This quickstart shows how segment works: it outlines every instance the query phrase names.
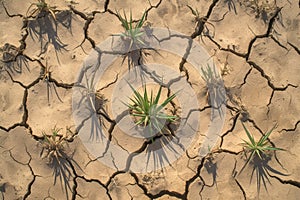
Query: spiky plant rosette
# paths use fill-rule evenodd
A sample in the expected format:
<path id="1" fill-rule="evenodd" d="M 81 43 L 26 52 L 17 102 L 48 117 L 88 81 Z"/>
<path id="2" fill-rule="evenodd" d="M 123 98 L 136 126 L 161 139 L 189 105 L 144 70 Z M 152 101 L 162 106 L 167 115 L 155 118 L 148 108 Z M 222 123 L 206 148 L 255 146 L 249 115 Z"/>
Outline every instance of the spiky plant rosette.
<path id="1" fill-rule="evenodd" d="M 253 159 L 254 156 L 258 156 L 258 158 L 262 160 L 265 155 L 266 157 L 266 152 L 268 151 L 272 151 L 283 150 L 283 149 L 271 146 L 269 143 L 268 139 L 274 129 L 275 129 L 276 125 L 270 130 L 265 133 L 257 142 L 254 137 L 249 131 L 243 123 L 242 124 L 244 129 L 249 140 L 250 141 L 243 140 L 244 142 L 243 144 L 246 149 L 246 151 L 250 152 L 250 157 L 249 155 L 248 161 L 252 159 Z"/>
<path id="2" fill-rule="evenodd" d="M 139 48 L 141 44 L 142 45 L 146 45 L 145 44 L 141 37 L 144 33 L 142 29 L 143 25 L 145 21 L 146 15 L 146 10 L 143 14 L 141 18 L 136 22 L 135 23 L 132 17 L 132 12 L 130 12 L 130 15 L 129 20 L 127 17 L 124 10 L 123 16 L 124 14 L 124 17 L 122 17 L 120 13 L 117 10 L 117 15 L 125 31 L 122 33 L 116 35 L 119 36 L 124 37 L 124 38 L 129 40 L 130 41 L 128 51 L 132 50 L 133 46 L 135 48 Z"/>
<path id="3" fill-rule="evenodd" d="M 163 112 L 168 104 L 176 97 L 176 93 L 168 97 L 160 103 L 161 94 L 162 90 L 162 86 L 160 86 L 158 92 L 154 97 L 152 90 L 149 97 L 146 86 L 144 86 L 144 90 L 143 95 L 135 89 L 133 87 L 131 84 L 129 84 L 134 94 L 132 98 L 129 98 L 132 104 L 125 104 L 130 110 L 130 115 L 136 118 L 135 125 L 139 125 L 145 127 L 147 127 L 150 132 L 150 136 L 155 136 L 158 134 L 163 135 L 166 128 L 165 122 L 175 122 L 178 117 L 174 115 L 170 115 L 164 112 Z"/>

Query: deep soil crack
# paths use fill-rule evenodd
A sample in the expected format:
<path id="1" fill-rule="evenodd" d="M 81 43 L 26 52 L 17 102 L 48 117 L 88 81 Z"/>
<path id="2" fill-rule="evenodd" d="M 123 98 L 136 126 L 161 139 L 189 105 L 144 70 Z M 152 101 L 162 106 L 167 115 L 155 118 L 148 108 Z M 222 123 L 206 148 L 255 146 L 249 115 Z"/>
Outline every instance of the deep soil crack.
<path id="1" fill-rule="evenodd" d="M 282 8 L 278 8 L 274 14 L 270 19 L 267 30 L 265 34 L 255 36 L 250 42 L 248 46 L 248 51 L 245 55 L 246 61 L 250 60 L 249 59 L 249 57 L 251 53 L 252 47 L 256 40 L 262 38 L 266 38 L 270 36 L 271 31 L 273 27 L 273 25 L 280 12 Z"/>
<path id="2" fill-rule="evenodd" d="M 297 52 L 300 56 L 300 49 L 295 45 L 289 42 L 286 42 Z"/>
<path id="3" fill-rule="evenodd" d="M 242 186 L 238 181 L 237 179 L 234 179 L 239 188 L 243 194 L 244 200 L 246 200 L 247 199 L 245 190 L 244 190 Z"/>
<path id="4" fill-rule="evenodd" d="M 300 125 L 300 120 L 298 120 L 294 126 L 294 128 L 290 128 L 286 129 L 285 128 L 279 131 L 280 132 L 284 131 L 289 132 L 297 131 L 296 130 L 299 123 Z"/>
<path id="5" fill-rule="evenodd" d="M 300 182 L 292 180 L 283 180 L 280 178 L 276 176 L 270 175 L 269 173 L 269 176 L 276 179 L 282 183 L 283 184 L 288 184 L 294 186 L 298 188 L 300 188 Z"/>

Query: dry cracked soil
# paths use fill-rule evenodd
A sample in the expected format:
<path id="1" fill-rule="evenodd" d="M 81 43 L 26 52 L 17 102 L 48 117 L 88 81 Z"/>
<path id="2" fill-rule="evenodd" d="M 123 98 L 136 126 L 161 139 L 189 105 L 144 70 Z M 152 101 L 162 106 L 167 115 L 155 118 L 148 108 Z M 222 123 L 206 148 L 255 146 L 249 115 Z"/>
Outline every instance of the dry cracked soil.
<path id="1" fill-rule="evenodd" d="M 102 199 L 231 199 L 299 199 L 300 193 L 300 146 L 300 20 L 300 1 L 296 0 L 108 0 L 68 0 L 46 0 L 48 7 L 40 13 L 38 8 L 44 1 L 36 1 L 0 0 L 0 44 L 1 48 L 0 77 L 0 199 Z M 117 167 L 118 160 L 113 158 L 114 167 L 108 166 L 91 154 L 78 135 L 80 131 L 73 119 L 72 102 L 72 89 L 76 86 L 77 76 L 87 55 L 101 43 L 114 34 L 124 32 L 116 12 L 123 14 L 123 9 L 129 18 L 130 11 L 135 23 L 146 11 L 146 21 L 144 25 L 148 28 L 159 27 L 180 32 L 205 49 L 213 60 L 223 80 L 226 97 L 225 120 L 215 145 L 211 146 L 207 155 L 200 157 L 199 152 L 205 132 L 209 125 L 212 108 L 210 104 L 205 83 L 187 60 L 173 53 L 162 51 L 148 53 L 144 63 L 154 62 L 168 66 L 189 82 L 198 100 L 198 108 L 192 111 L 201 115 L 199 127 L 194 127 L 197 134 L 189 146 L 171 165 L 148 172 L 140 173 L 130 169 L 130 163 L 134 156 L 128 157 L 127 164 L 124 169 Z M 110 67 L 97 85 L 97 91 L 101 93 L 103 107 L 99 115 L 105 134 L 115 145 L 119 145 L 128 152 L 144 154 L 150 142 L 127 135 L 118 128 L 118 120 L 113 117 L 110 104 L 113 91 L 119 80 L 128 70 L 127 63 L 128 57 L 120 57 Z M 277 124 L 268 140 L 268 144 L 284 149 L 284 151 L 269 151 L 262 161 L 255 157 L 246 165 L 247 158 L 242 143 L 248 139 L 241 122 L 243 122 L 256 139 Z M 180 106 L 175 103 L 173 107 L 180 111 Z M 57 135 L 51 135 L 56 129 Z M 163 95 L 170 95 L 165 90 Z"/>

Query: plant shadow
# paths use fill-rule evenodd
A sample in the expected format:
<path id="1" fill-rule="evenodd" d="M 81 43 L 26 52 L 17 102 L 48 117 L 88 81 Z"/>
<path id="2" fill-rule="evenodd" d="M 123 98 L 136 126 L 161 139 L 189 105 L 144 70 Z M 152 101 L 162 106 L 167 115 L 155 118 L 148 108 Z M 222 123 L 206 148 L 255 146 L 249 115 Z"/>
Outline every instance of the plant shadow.
<path id="1" fill-rule="evenodd" d="M 227 4 L 229 12 L 230 11 L 234 11 L 235 14 L 237 14 L 236 8 L 234 0 L 225 0 L 224 3 Z"/>
<path id="2" fill-rule="evenodd" d="M 6 187 L 6 183 L 4 183 L 0 185 L 0 190 L 1 194 L 0 195 L 0 199 L 4 199 L 4 193 L 6 192 L 5 187 Z"/>
<path id="3" fill-rule="evenodd" d="M 134 73 L 136 78 L 140 78 L 143 83 L 145 82 L 145 77 L 148 75 L 153 76 L 153 74 L 147 70 L 146 61 L 147 63 L 147 56 L 151 55 L 151 53 L 154 53 L 160 56 L 162 55 L 155 49 L 151 47 L 150 48 L 150 43 L 146 41 L 143 37 L 149 37 L 150 32 L 146 27 L 144 30 L 145 35 L 140 38 L 141 42 L 135 41 L 130 38 L 122 37 L 124 36 L 113 35 L 112 40 L 112 47 L 117 47 L 121 50 L 120 51 L 116 51 L 122 58 L 122 66 L 125 62 L 127 62 L 127 66 L 129 71 Z M 157 77 L 153 78 L 157 81 L 160 79 Z M 115 44 L 115 39 L 113 38 L 117 38 L 117 42 Z"/>
<path id="4" fill-rule="evenodd" d="M 146 150 L 147 156 L 147 161 L 146 170 L 148 170 L 148 167 L 150 164 L 150 159 L 154 161 L 153 162 L 151 165 L 154 168 L 150 170 L 156 171 L 156 170 L 164 167 L 165 166 L 170 165 L 171 167 L 171 162 L 169 159 L 169 154 L 167 153 L 167 149 L 168 150 L 173 153 L 173 155 L 177 154 L 176 155 L 180 156 L 179 152 L 175 149 L 173 144 L 170 144 L 171 139 L 172 141 L 172 136 L 163 136 L 161 137 L 156 139 L 152 142 L 149 141 L 150 143 L 147 148 Z"/>
<path id="5" fill-rule="evenodd" d="M 51 97 L 53 97 L 53 93 L 54 93 L 58 100 L 62 103 L 63 103 L 63 100 L 61 99 L 57 90 L 58 84 L 56 80 L 52 78 L 51 73 L 53 72 L 49 69 L 51 69 L 51 66 L 48 66 L 48 62 L 46 60 L 46 65 L 42 67 L 41 66 L 40 74 L 40 78 L 39 78 L 42 82 L 46 84 L 46 88 L 47 96 L 48 106 L 50 106 L 51 105 L 50 100 Z"/>
<path id="6" fill-rule="evenodd" d="M 268 192 L 267 183 L 271 184 L 269 177 L 270 177 L 270 172 L 274 174 L 284 176 L 288 176 L 288 174 L 286 174 L 275 169 L 269 165 L 269 161 L 271 160 L 271 156 L 267 155 L 262 155 L 262 158 L 260 158 L 255 154 L 250 162 L 246 162 L 239 173 L 239 174 L 244 170 L 245 166 L 249 163 L 249 165 L 253 167 L 251 174 L 250 180 L 250 184 L 251 184 L 254 176 L 255 174 L 256 179 L 256 183 L 258 195 L 259 195 L 261 190 L 262 184 L 263 184 L 265 190 Z M 276 159 L 277 163 L 281 165 L 279 166 L 282 166 L 280 162 Z"/>
<path id="7" fill-rule="evenodd" d="M 23 55 L 21 49 L 11 44 L 7 43 L 6 42 L 2 48 L 0 48 L 0 52 L 2 53 L 2 57 L 1 61 L 6 64 L 5 65 L 8 70 L 11 74 L 16 74 L 14 73 L 21 74 L 23 71 L 24 66 L 28 71 L 30 71 L 29 68 L 28 59 Z"/>
<path id="8" fill-rule="evenodd" d="M 43 159 L 46 158 L 48 159 L 47 164 L 53 171 L 52 175 L 54 179 L 53 180 L 53 185 L 55 185 L 59 182 L 61 186 L 62 191 L 66 194 L 66 199 L 69 199 L 69 192 L 70 190 L 72 194 L 72 188 L 70 184 L 70 180 L 75 177 L 74 176 L 74 165 L 80 169 L 81 170 L 82 170 L 78 163 L 73 159 L 76 150 L 74 150 L 71 154 L 71 155 L 66 153 L 66 149 L 61 149 L 57 146 L 56 152 L 54 153 L 50 153 L 48 148 L 44 147 L 40 153 L 40 155 Z M 68 142 L 72 141 L 72 139 L 67 141 L 67 139 L 63 142 Z M 68 144 L 66 143 L 65 147 L 69 148 Z M 51 148 L 53 148 L 52 145 Z M 57 136 L 60 137 L 62 136 Z"/>
<path id="9" fill-rule="evenodd" d="M 201 69 L 201 73 L 202 79 L 206 82 L 207 92 L 207 101 L 209 105 L 213 108 L 213 111 L 212 116 L 216 117 L 214 112 L 218 111 L 219 117 L 223 118 L 225 114 L 226 102 L 226 92 L 223 81 L 220 74 L 218 72 L 215 65 L 211 66 L 207 65 L 207 67 L 206 68 L 202 67 Z"/>
<path id="10" fill-rule="evenodd" d="M 74 86 L 79 88 L 80 95 L 81 97 L 78 104 L 77 109 L 81 106 L 84 110 L 84 117 L 79 128 L 85 124 L 86 122 L 90 122 L 90 129 L 91 131 L 89 136 L 88 141 L 92 142 L 96 141 L 97 142 L 103 141 L 103 137 L 106 135 L 103 132 L 102 127 L 105 127 L 101 113 L 107 114 L 106 110 L 105 110 L 104 106 L 107 101 L 107 99 L 97 91 L 95 87 L 96 83 L 94 81 L 95 75 L 96 73 L 92 67 L 85 67 L 81 71 L 79 83 Z"/>
<path id="11" fill-rule="evenodd" d="M 218 167 L 217 166 L 217 162 L 214 162 L 213 158 L 209 156 L 207 159 L 207 160 L 204 164 L 204 166 L 208 174 L 210 174 L 212 177 L 213 182 L 212 185 L 208 186 L 211 187 L 215 185 L 217 185 L 216 179 L 218 175 L 217 172 Z"/>
<path id="12" fill-rule="evenodd" d="M 122 66 L 124 63 L 126 59 L 129 72 L 133 72 L 134 73 L 136 78 L 139 78 L 144 82 L 146 75 L 147 77 L 147 72 L 144 68 L 143 66 L 144 66 L 146 62 L 146 57 L 151 54 L 145 50 L 147 49 L 143 49 L 138 46 L 136 47 L 132 47 L 133 50 L 130 50 L 122 55 L 123 59 L 122 60 Z M 124 39 L 124 44 L 126 44 L 126 39 L 125 41 Z M 126 46 L 128 45 L 124 45 Z"/>
<path id="13" fill-rule="evenodd" d="M 67 44 L 64 44 L 59 37 L 57 29 L 58 29 L 58 24 L 60 24 L 71 32 L 72 32 L 71 26 L 72 24 L 72 16 L 70 11 L 62 11 L 57 14 L 57 20 L 54 20 L 52 16 L 48 13 L 47 12 L 43 12 L 39 13 L 37 17 L 35 19 L 31 20 L 28 21 L 28 30 L 29 34 L 33 41 L 37 40 L 40 44 L 40 53 L 38 56 L 45 53 L 47 50 L 49 44 L 52 44 L 55 50 L 56 55 L 58 62 L 59 60 L 58 53 L 61 53 L 63 50 L 66 51 Z"/>
<path id="14" fill-rule="evenodd" d="M 66 158 L 68 158 L 68 156 L 63 152 L 61 153 L 63 157 L 56 158 L 52 160 L 53 161 L 49 163 L 49 167 L 53 169 L 53 174 L 54 180 L 53 184 L 56 185 L 58 178 L 61 184 L 62 190 L 64 190 L 68 199 L 69 199 L 68 195 L 68 191 L 71 191 L 72 189 L 70 185 L 69 181 L 72 177 L 72 169 L 70 165 L 70 164 Z"/>
<path id="15" fill-rule="evenodd" d="M 175 159 L 176 159 L 180 157 L 184 151 L 184 147 L 181 143 L 179 138 L 175 135 L 175 132 L 178 127 L 176 125 L 169 122 L 166 126 L 167 128 L 163 133 L 155 135 L 154 137 L 148 139 L 146 143 L 148 145 L 146 149 L 147 159 L 146 167 L 146 171 L 148 170 L 148 166 L 153 166 L 153 170 L 152 168 L 151 171 L 155 171 L 159 169 L 162 169 L 167 166 L 172 166 L 171 164 L 175 157 Z M 150 163 L 150 161 L 152 162 L 154 163 Z"/>

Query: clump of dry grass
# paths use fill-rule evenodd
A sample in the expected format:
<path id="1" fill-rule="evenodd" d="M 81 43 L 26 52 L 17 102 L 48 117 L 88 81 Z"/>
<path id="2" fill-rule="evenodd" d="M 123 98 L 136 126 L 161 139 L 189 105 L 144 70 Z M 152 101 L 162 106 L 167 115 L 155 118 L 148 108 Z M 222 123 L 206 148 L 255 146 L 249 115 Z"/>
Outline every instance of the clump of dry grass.
<path id="1" fill-rule="evenodd" d="M 56 8 L 55 6 L 51 6 L 44 0 L 39 0 L 35 3 L 32 3 L 29 7 L 26 13 L 26 16 L 29 17 L 37 18 L 41 13 L 48 13 L 52 16 L 54 20 L 56 20 L 55 9 Z"/>

